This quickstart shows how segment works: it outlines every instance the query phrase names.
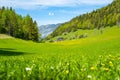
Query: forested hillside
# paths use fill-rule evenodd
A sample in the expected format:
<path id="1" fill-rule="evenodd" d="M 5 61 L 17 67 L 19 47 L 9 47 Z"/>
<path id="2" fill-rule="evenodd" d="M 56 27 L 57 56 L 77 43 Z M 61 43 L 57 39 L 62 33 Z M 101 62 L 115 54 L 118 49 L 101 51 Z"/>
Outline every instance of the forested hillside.
<path id="1" fill-rule="evenodd" d="M 115 0 L 111 3 L 113 4 L 110 4 L 107 6 L 97 10 L 94 10 L 93 12 L 81 15 L 74 18 L 72 20 L 68 22 L 64 23 L 57 28 L 52 34 L 48 36 L 48 39 L 62 34 L 64 33 L 68 33 L 72 31 L 76 31 L 78 29 L 92 29 L 96 28 L 100 29 L 106 26 L 112 26 L 117 24 L 118 26 L 120 23 L 120 0 Z"/>
<path id="2" fill-rule="evenodd" d="M 14 10 L 11 8 L 7 8 L 4 7 L 0 8 L 0 33 L 5 34 L 7 34 L 14 37 L 23 39 L 28 40 L 38 41 L 39 37 L 38 27 L 36 21 L 33 21 L 31 17 L 28 15 L 24 17 L 23 17 L 20 15 L 16 14 Z"/>

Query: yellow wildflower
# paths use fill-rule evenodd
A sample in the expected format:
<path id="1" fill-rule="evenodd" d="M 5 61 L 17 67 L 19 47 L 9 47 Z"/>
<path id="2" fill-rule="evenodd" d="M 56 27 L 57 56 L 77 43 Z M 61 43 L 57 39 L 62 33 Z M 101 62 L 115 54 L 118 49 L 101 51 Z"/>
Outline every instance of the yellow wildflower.
<path id="1" fill-rule="evenodd" d="M 69 72 L 69 70 L 66 70 L 66 74 L 70 73 Z"/>
<path id="2" fill-rule="evenodd" d="M 110 66 L 114 66 L 113 65 L 112 61 L 109 62 Z"/>
<path id="3" fill-rule="evenodd" d="M 113 56 L 109 54 L 109 57 L 111 57 Z"/>
<path id="4" fill-rule="evenodd" d="M 92 67 L 89 69 L 94 70 L 95 70 L 95 67 Z"/>
<path id="5" fill-rule="evenodd" d="M 110 61 L 109 64 L 112 64 L 112 61 Z"/>

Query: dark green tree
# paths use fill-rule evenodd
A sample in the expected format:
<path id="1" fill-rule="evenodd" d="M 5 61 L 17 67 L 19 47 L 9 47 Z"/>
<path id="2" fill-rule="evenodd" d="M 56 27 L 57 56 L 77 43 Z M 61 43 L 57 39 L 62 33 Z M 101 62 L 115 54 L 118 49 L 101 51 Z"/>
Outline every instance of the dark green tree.
<path id="1" fill-rule="evenodd" d="M 31 17 L 28 15 L 24 17 L 22 17 L 22 16 L 15 13 L 15 12 L 11 7 L 9 8 L 2 7 L 0 10 L 0 33 L 5 34 L 7 34 L 11 36 L 23 39 L 28 40 L 38 41 L 39 40 L 39 36 L 38 27 L 36 21 L 33 21 Z"/>

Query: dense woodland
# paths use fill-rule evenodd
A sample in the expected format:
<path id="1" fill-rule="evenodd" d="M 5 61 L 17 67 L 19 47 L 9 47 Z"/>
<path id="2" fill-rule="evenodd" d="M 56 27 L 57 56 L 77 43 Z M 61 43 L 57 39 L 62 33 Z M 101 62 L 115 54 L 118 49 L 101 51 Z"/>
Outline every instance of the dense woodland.
<path id="1" fill-rule="evenodd" d="M 96 28 L 100 29 L 107 26 L 112 26 L 118 24 L 120 24 L 120 0 L 115 0 L 111 3 L 113 4 L 110 4 L 107 6 L 97 10 L 94 10 L 93 12 L 81 15 L 74 18 L 70 21 L 65 23 L 64 23 L 57 28 L 52 34 L 48 36 L 48 39 L 52 37 L 54 37 L 62 34 L 67 32 L 68 33 L 72 31 L 76 31 L 78 29 L 92 29 Z"/>
<path id="2" fill-rule="evenodd" d="M 23 17 L 20 15 L 16 14 L 14 10 L 11 8 L 7 8 L 4 7 L 0 8 L 0 33 L 5 34 L 7 34 L 14 37 L 23 39 L 28 40 L 38 41 L 39 37 L 38 27 L 36 21 L 33 21 L 31 17 L 28 15 L 24 17 Z"/>

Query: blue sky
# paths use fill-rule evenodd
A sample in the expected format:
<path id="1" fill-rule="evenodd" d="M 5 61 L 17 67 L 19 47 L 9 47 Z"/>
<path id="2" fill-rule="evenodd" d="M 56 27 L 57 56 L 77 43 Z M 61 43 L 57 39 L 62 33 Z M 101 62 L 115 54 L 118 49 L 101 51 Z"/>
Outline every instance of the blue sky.
<path id="1" fill-rule="evenodd" d="M 113 1 L 111 0 L 0 0 L 0 7 L 3 6 L 10 7 L 10 6 L 14 8 L 17 13 L 23 16 L 27 15 L 28 14 L 35 20 L 36 20 L 39 26 L 42 25 L 51 24 L 62 23 L 68 21 L 74 17 L 78 16 L 78 15 L 93 11 L 94 10 L 98 9 L 111 3 Z"/>

